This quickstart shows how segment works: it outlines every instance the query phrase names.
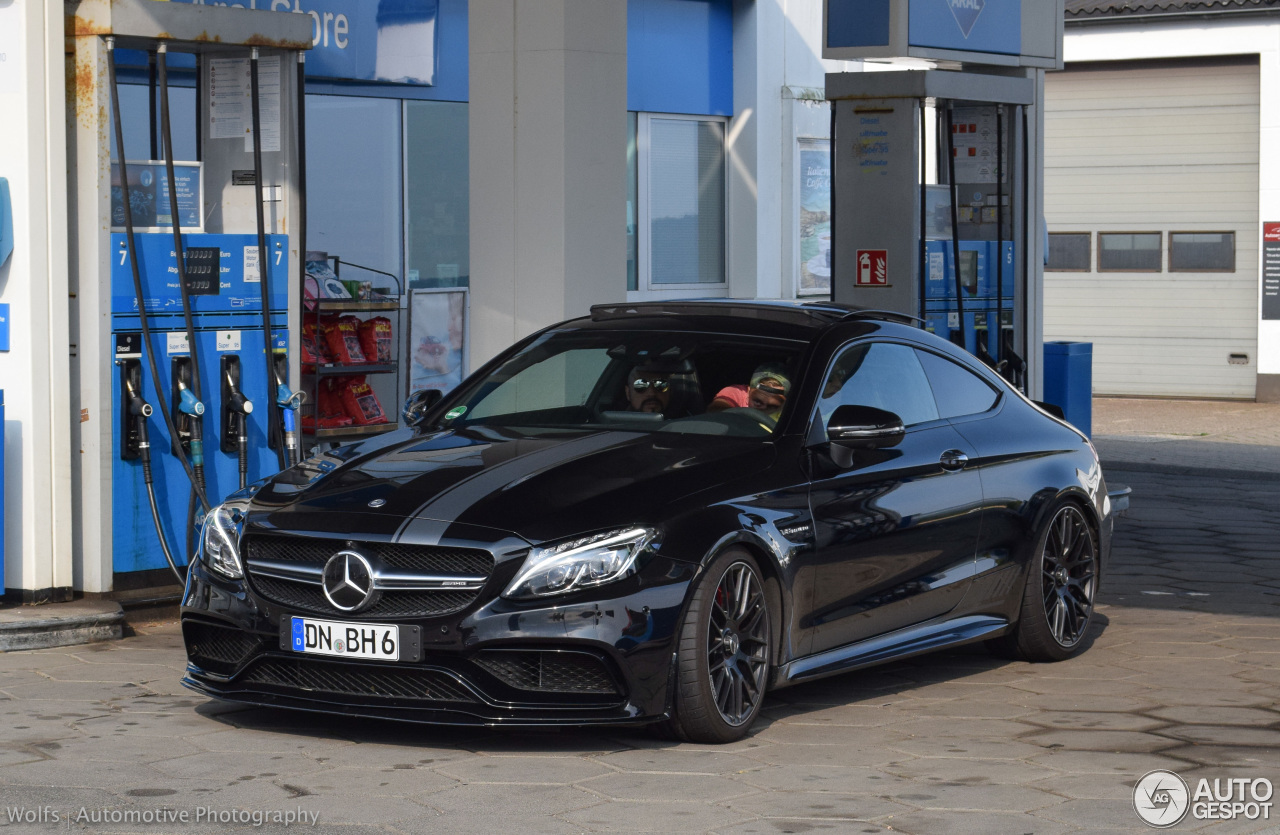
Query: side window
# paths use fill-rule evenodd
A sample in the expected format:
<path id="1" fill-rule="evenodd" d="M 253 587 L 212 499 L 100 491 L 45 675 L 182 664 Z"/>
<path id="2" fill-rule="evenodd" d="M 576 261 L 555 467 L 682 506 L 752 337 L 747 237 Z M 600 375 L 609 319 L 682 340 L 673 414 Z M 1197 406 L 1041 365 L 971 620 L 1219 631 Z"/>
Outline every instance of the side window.
<path id="1" fill-rule="evenodd" d="M 956 363 L 927 351 L 917 351 L 932 387 L 941 417 L 950 418 L 981 413 L 993 407 L 1000 394 L 979 377 Z"/>
<path id="2" fill-rule="evenodd" d="M 884 343 L 863 343 L 844 350 L 836 360 L 820 394 L 819 409 L 823 427 L 838 407 L 844 405 L 866 405 L 898 414 L 907 426 L 938 419 L 939 415 L 928 380 L 914 350 L 907 346 Z"/>

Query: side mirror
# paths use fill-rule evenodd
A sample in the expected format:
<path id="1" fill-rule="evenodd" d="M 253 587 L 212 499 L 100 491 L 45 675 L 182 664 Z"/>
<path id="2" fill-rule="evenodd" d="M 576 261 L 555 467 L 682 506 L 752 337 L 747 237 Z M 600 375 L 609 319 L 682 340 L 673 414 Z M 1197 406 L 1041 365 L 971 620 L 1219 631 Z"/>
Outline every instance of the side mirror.
<path id="1" fill-rule="evenodd" d="M 901 418 L 894 413 L 872 407 L 859 405 L 845 405 L 836 409 L 827 423 L 828 440 L 833 444 L 849 448 L 874 448 L 891 447 L 900 443 L 905 434 L 905 428 Z"/>
<path id="2" fill-rule="evenodd" d="M 435 389 L 428 389 L 415 392 L 406 399 L 402 412 L 402 421 L 406 426 L 414 427 L 420 424 L 429 410 L 442 400 L 443 393 Z"/>

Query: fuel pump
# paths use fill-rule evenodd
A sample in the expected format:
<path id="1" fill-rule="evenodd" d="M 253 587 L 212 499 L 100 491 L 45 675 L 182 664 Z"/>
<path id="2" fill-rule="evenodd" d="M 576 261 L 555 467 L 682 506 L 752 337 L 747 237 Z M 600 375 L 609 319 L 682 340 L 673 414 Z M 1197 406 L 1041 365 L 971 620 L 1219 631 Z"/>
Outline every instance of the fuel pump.
<path id="1" fill-rule="evenodd" d="M 80 244 L 73 266 L 78 293 L 78 349 L 73 366 L 80 383 L 82 458 L 74 479 L 85 514 L 81 535 L 88 592 L 161 585 L 160 572 L 182 576 L 203 514 L 226 496 L 288 463 L 287 444 L 292 440 L 277 402 L 279 386 L 298 372 L 288 359 L 290 302 L 301 283 L 301 239 L 298 216 L 302 74 L 292 72 L 310 41 L 309 18 L 285 13 L 140 0 L 70 1 L 75 65 L 83 69 L 72 82 L 73 177 L 78 193 L 72 235 Z M 131 112 L 119 86 L 142 77 L 150 94 L 147 106 Z M 147 120 L 152 149 L 125 147 L 125 124 Z M 195 90 L 194 125 L 171 105 L 179 89 Z M 101 141 L 109 127 L 116 153 Z M 183 158 L 183 147 L 195 147 L 195 158 Z M 162 420 L 150 426 L 153 406 Z"/>
<path id="2" fill-rule="evenodd" d="M 923 320 L 924 327 L 972 353 L 1025 390 L 1029 340 L 1026 325 L 1034 316 L 1039 273 L 1032 269 L 1028 237 L 1039 215 L 1026 196 L 1035 155 L 1018 127 L 1038 98 L 1034 76 L 1000 75 L 938 70 L 828 75 L 827 95 L 833 102 L 833 300 L 906 313 Z"/>

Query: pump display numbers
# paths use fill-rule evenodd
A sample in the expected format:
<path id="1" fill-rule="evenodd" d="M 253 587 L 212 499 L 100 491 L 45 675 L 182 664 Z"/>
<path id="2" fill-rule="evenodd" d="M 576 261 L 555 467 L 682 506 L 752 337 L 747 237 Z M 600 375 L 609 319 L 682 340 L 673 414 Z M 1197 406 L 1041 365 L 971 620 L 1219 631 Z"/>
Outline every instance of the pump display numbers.
<path id="1" fill-rule="evenodd" d="M 220 247 L 189 247 L 185 253 L 185 264 L 187 291 L 189 295 L 219 295 L 220 262 Z"/>
<path id="2" fill-rule="evenodd" d="M 400 630 L 397 625 L 330 621 L 295 616 L 289 619 L 289 648 L 296 652 L 340 657 L 392 661 L 402 660 L 400 653 Z"/>

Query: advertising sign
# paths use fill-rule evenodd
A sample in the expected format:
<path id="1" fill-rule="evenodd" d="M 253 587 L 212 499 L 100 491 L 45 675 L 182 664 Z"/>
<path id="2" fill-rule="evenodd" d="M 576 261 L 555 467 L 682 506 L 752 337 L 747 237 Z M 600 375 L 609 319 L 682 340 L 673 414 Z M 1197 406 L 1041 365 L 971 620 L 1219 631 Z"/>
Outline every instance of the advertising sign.
<path id="1" fill-rule="evenodd" d="M 1280 320 L 1280 222 L 1264 222 L 1263 227 L 1263 255 L 1261 319 L 1266 320 Z"/>
<path id="2" fill-rule="evenodd" d="M 422 390 L 434 389 L 446 393 L 457 387 L 468 372 L 466 362 L 468 334 L 467 314 L 468 288 L 432 288 L 410 290 L 410 352 L 409 395 Z"/>
<path id="3" fill-rule="evenodd" d="M 133 224 L 137 231 L 158 231 L 173 227 L 167 171 L 164 163 L 157 161 L 127 161 Z M 180 227 L 186 231 L 202 231 L 202 189 L 201 162 L 174 162 L 174 170 Z M 111 169 L 111 213 L 113 230 L 123 230 L 126 225 L 119 163 L 113 163 Z"/>
<path id="4" fill-rule="evenodd" d="M 799 293 L 804 294 L 812 292 L 829 293 L 831 288 L 831 250 L 830 195 L 831 181 L 830 140 L 802 138 L 797 141 L 800 170 L 799 185 Z"/>

